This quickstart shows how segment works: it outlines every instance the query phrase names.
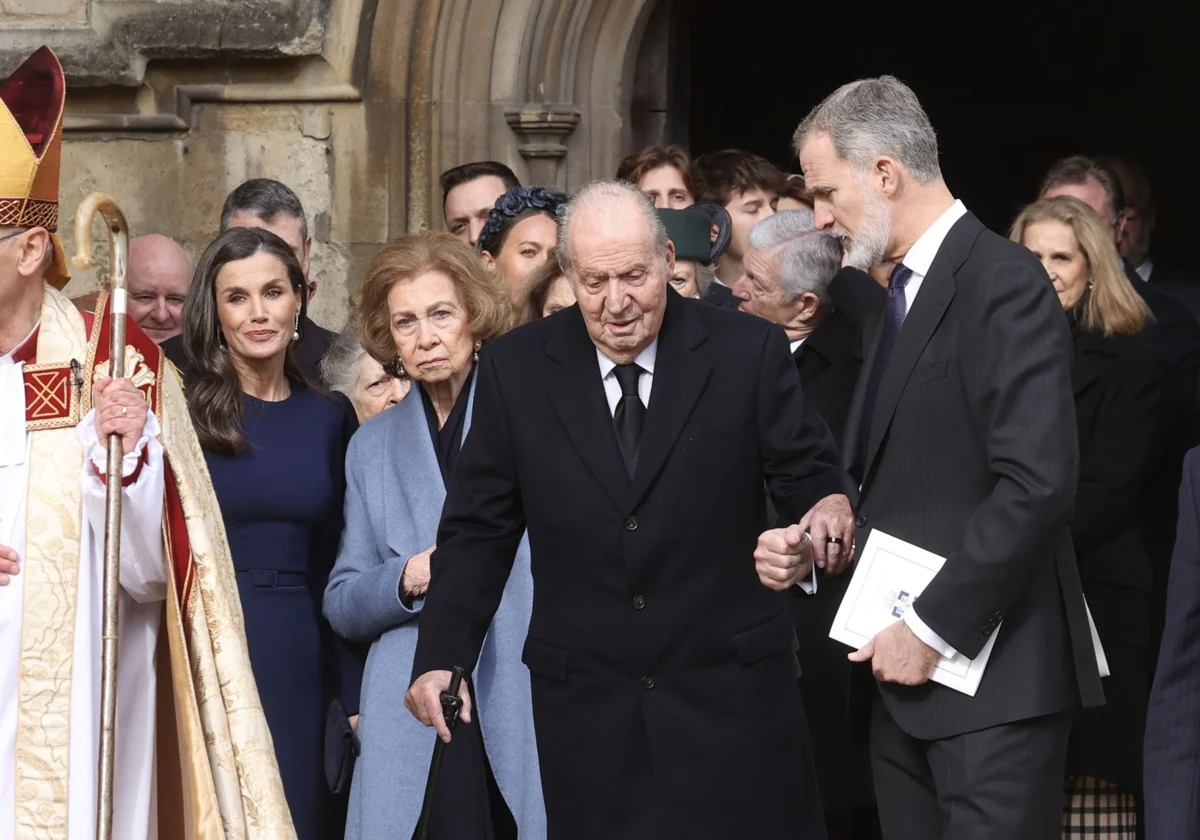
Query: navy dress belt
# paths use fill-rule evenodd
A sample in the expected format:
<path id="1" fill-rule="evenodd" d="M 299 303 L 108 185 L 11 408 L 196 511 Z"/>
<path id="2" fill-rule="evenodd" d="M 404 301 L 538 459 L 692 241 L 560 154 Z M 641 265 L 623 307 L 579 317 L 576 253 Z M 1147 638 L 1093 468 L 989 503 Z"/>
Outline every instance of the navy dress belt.
<path id="1" fill-rule="evenodd" d="M 308 583 L 306 574 L 301 572 L 281 572 L 273 570 L 236 570 L 236 578 L 238 582 L 258 588 L 271 588 L 293 586 L 304 586 Z"/>

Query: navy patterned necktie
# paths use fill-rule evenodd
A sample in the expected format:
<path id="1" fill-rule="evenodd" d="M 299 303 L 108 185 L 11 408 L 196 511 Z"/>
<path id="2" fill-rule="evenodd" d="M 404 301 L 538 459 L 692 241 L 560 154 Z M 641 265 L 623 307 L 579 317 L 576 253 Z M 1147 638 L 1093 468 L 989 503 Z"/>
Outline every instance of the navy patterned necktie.
<path id="1" fill-rule="evenodd" d="M 646 413 L 646 408 L 639 395 L 638 383 L 642 369 L 636 363 L 615 366 L 614 374 L 620 386 L 622 395 L 614 414 L 614 422 L 620 446 L 629 475 L 633 476 L 636 464 L 638 447 Z"/>
<path id="2" fill-rule="evenodd" d="M 861 414 L 858 444 L 858 465 L 864 475 L 867 467 L 866 460 L 870 433 L 877 397 L 883 374 L 891 355 L 906 315 L 906 299 L 905 288 L 914 273 L 907 267 L 900 263 L 893 270 L 889 278 L 887 298 L 885 305 L 885 318 L 872 364 L 863 400 L 863 410 Z M 861 480 L 862 474 L 856 477 Z"/>

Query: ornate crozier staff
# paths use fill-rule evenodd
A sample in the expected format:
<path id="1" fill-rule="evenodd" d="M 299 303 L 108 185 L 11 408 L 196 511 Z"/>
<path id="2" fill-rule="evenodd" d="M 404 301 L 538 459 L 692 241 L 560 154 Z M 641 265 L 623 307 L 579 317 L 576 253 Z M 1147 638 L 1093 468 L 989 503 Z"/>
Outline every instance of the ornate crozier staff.
<path id="1" fill-rule="evenodd" d="M 121 435 L 113 433 L 108 438 L 103 578 L 101 713 L 98 776 L 97 840 L 112 840 L 114 797 L 115 734 L 117 688 L 119 574 L 122 503 L 122 469 L 123 449 Z M 71 262 L 80 269 L 90 268 L 92 244 L 91 230 L 93 217 L 97 212 L 103 217 L 111 238 L 110 274 L 111 296 L 109 350 L 112 379 L 123 378 L 126 338 L 128 241 L 128 227 L 123 213 L 113 198 L 103 193 L 92 193 L 79 206 L 75 219 L 76 254 Z"/>

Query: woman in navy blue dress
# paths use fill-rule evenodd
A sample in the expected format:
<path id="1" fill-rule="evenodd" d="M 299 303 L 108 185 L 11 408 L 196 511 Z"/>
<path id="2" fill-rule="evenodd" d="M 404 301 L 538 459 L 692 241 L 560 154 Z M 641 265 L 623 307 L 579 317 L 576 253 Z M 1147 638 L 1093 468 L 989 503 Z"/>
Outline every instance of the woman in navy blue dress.
<path id="1" fill-rule="evenodd" d="M 352 716 L 357 710 L 361 665 L 335 637 L 320 611 L 321 597 L 336 555 L 342 526 L 345 451 L 357 423 L 347 406 L 307 385 L 290 352 L 306 307 L 307 289 L 302 271 L 291 249 L 271 232 L 255 228 L 233 228 L 213 242 L 202 257 L 184 309 L 184 342 L 191 366 L 187 383 L 188 404 L 212 477 L 236 569 L 251 660 L 299 840 L 342 837 L 345 811 L 328 794 L 323 769 L 324 716 L 331 700 L 339 699 Z"/>

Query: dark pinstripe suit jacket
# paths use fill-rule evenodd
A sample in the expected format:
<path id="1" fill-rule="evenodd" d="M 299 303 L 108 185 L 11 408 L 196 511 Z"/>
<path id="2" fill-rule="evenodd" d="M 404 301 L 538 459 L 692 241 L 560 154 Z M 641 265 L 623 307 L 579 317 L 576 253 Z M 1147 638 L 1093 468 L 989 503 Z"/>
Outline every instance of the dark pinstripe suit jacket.
<path id="1" fill-rule="evenodd" d="M 1200 449 L 1192 449 L 1186 457 L 1179 499 L 1179 521 L 1169 580 L 1166 622 L 1149 711 L 1145 737 L 1144 772 L 1147 840 L 1172 840 L 1200 836 Z"/>
<path id="2" fill-rule="evenodd" d="M 1098 705 L 1103 697 L 1068 526 L 1077 483 L 1078 455 L 1070 374 L 1072 350 L 1068 324 L 1044 270 L 1030 251 L 993 233 L 969 212 L 952 227 L 937 253 L 901 329 L 880 386 L 861 465 L 857 460 L 865 375 L 859 379 L 844 449 L 851 475 L 861 481 L 857 542 L 862 547 L 873 527 L 949 559 L 915 603 L 918 614 L 939 635 L 964 655 L 973 659 L 1002 622 L 985 676 L 974 698 L 931 682 L 916 688 L 884 683 L 878 686 L 891 717 L 907 734 L 930 741 L 1063 711 L 1079 704 Z M 856 669 L 856 696 L 869 695 L 870 670 Z M 879 323 L 868 329 L 872 345 L 878 343 Z M 863 365 L 867 371 L 875 353 L 873 346 Z"/>

